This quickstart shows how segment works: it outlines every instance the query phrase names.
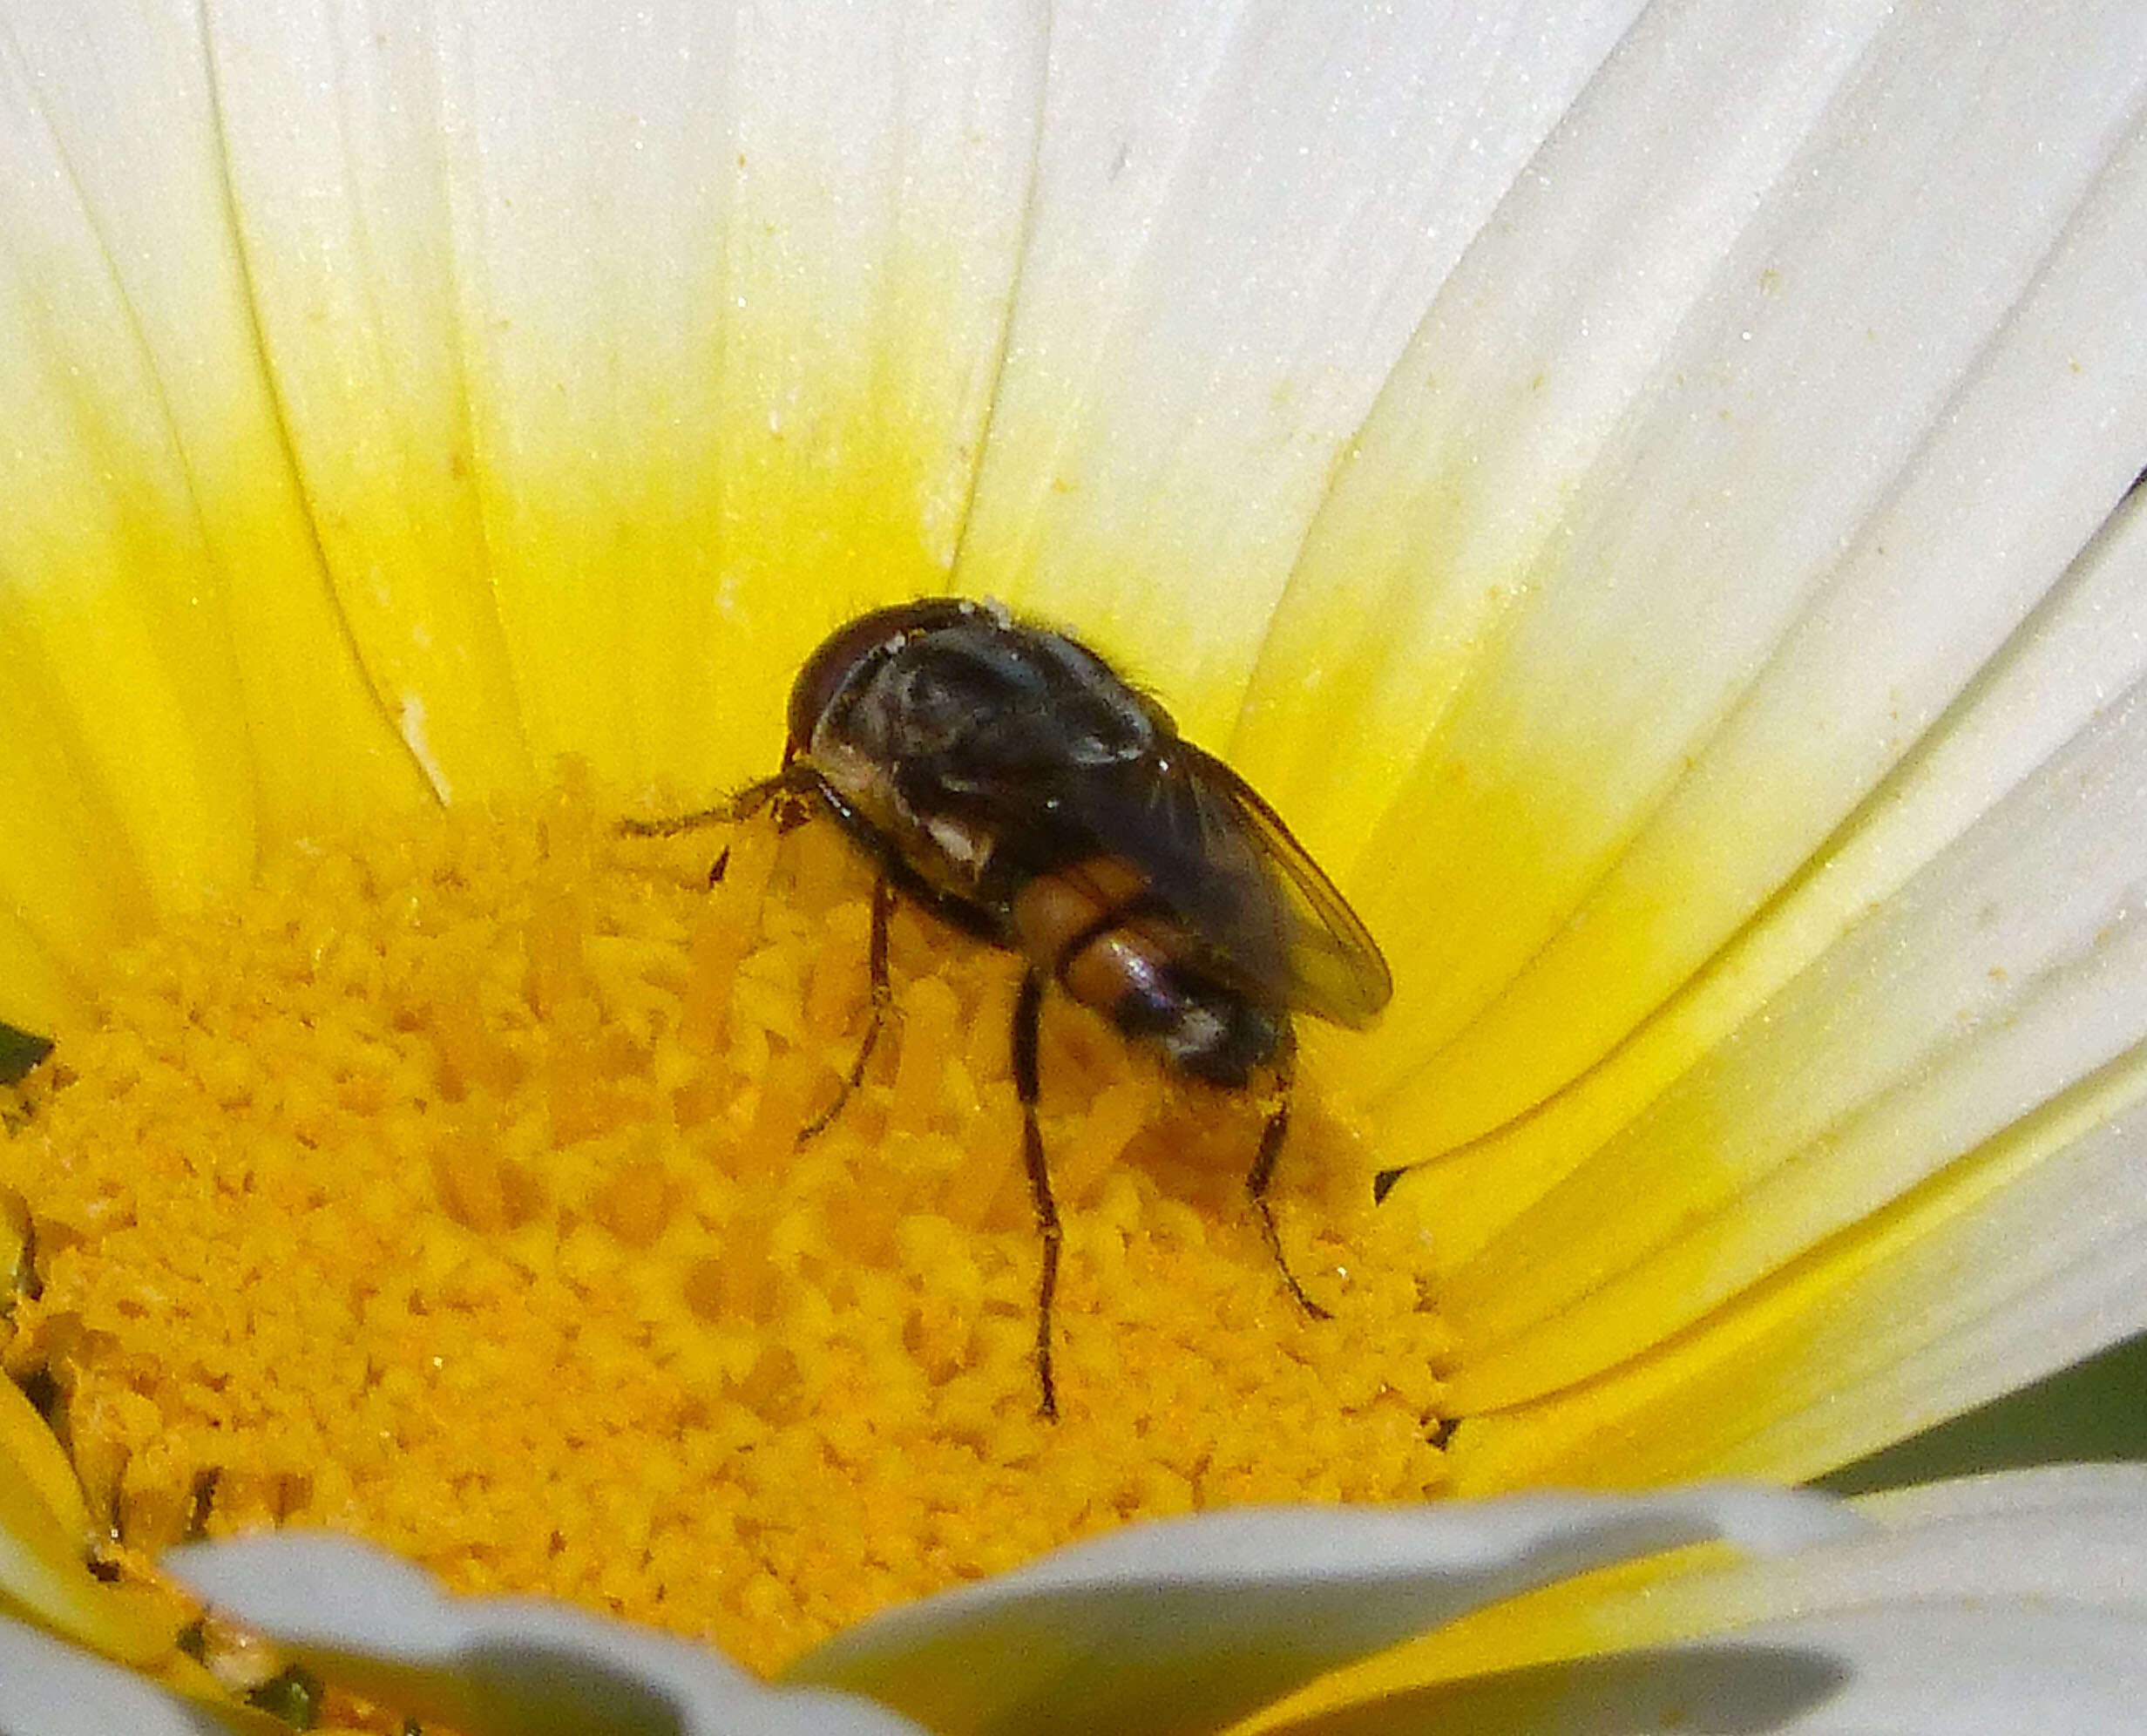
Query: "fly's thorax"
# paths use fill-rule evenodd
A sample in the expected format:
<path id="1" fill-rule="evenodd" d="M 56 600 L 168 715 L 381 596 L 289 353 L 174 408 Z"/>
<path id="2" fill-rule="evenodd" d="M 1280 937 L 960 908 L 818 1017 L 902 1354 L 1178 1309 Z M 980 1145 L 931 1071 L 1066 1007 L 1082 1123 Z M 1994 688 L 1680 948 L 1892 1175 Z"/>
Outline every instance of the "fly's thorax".
<path id="1" fill-rule="evenodd" d="M 803 758 L 807 766 L 851 815 L 877 830 L 885 830 L 894 822 L 902 807 L 891 768 L 881 759 L 823 724 L 808 741 Z"/>
<path id="2" fill-rule="evenodd" d="M 970 608 L 901 638 L 866 644 L 839 682 L 822 682 L 826 700 L 813 733 L 830 728 L 871 755 L 912 766 L 928 763 L 954 783 L 1011 776 L 1048 776 L 1141 761 L 1175 733 L 1167 712 L 1122 682 L 1094 653 L 1060 634 L 1021 626 L 983 608 Z"/>
<path id="3" fill-rule="evenodd" d="M 1118 680 L 1094 654 L 1058 634 L 1015 626 L 1005 614 L 971 604 L 882 614 L 917 618 L 907 631 L 886 633 L 878 616 L 837 636 L 808 667 L 793 694 L 793 748 L 868 846 L 895 857 L 928 886 L 1003 921 L 1006 899 L 1040 855 L 1048 863 L 1060 850 L 1029 823 L 1057 807 L 1055 792 L 1080 778 L 1109 775 L 1144 763 L 1168 717 Z"/>

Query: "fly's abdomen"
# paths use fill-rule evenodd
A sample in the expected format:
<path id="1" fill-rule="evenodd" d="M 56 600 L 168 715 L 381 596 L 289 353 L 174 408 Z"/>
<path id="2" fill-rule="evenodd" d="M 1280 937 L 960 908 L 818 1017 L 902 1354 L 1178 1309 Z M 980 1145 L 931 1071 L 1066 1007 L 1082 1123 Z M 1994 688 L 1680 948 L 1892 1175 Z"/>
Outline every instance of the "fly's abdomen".
<path id="1" fill-rule="evenodd" d="M 1009 903 L 1013 939 L 1033 965 L 1052 973 L 1073 997 L 1109 1017 L 1121 1032 L 1157 1049 L 1172 1067 L 1223 1087 L 1243 1088 L 1253 1070 L 1277 1059 L 1287 1040 L 1287 1013 L 1258 1004 L 1201 970 L 1198 941 L 1149 899 L 1144 878 L 1121 858 L 1095 858 L 1033 878 L 1018 891 Z"/>

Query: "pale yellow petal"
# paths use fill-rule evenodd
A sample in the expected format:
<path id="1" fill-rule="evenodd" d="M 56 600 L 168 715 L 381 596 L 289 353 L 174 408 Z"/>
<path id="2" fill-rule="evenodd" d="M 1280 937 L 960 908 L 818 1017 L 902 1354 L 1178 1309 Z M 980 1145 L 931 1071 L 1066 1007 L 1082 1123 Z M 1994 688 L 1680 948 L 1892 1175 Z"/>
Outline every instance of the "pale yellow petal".
<path id="1" fill-rule="evenodd" d="M 2140 1103 L 2147 1095 L 2147 1056 L 2136 1051 L 1887 1207 L 1654 1349 L 1594 1379 L 1465 1423 L 1453 1442 L 1460 1486 L 1493 1488 L 1545 1480 L 1618 1487 L 1697 1474 L 1745 1473 L 1793 1478 L 1817 1475 L 2020 1385 L 2089 1350 L 2147 1327 L 2147 1160 L 2142 1155 Z M 1511 1362 L 1491 1372 L 1493 1380 L 1518 1372 Z"/>
<path id="2" fill-rule="evenodd" d="M 166 14 L 97 7 L 85 15 L 38 11 L 9 21 L 0 53 L 0 675 L 10 697 L 10 748 L 0 817 L 0 892 L 25 938 L 0 996 L 0 1016 L 50 1028 L 101 971 L 112 944 L 151 919 L 244 882 L 259 838 L 338 823 L 417 791 L 411 765 L 384 725 L 333 609 L 256 349 L 244 277 L 229 227 L 202 45 L 192 24 Z"/>
<path id="3" fill-rule="evenodd" d="M 253 861 L 254 802 L 235 666 L 187 478 L 162 409 L 152 357 L 140 342 L 101 239 L 72 189 L 20 58 L 0 48 L 0 227 L 11 240 L 0 259 L 0 393 L 8 433 L 0 452 L 0 661 L 32 713 L 30 748 L 51 748 L 50 734 L 64 730 L 83 791 L 76 808 L 99 810 L 104 837 L 70 826 L 74 813 L 24 814 L 10 793 L 10 831 L 36 822 L 65 829 L 55 867 L 119 834 L 129 845 L 125 861 L 155 903 L 167 908 L 243 882 Z M 5 870 L 17 908 L 35 913 L 32 859 Z M 29 770 L 30 780 L 52 777 L 51 764 Z"/>

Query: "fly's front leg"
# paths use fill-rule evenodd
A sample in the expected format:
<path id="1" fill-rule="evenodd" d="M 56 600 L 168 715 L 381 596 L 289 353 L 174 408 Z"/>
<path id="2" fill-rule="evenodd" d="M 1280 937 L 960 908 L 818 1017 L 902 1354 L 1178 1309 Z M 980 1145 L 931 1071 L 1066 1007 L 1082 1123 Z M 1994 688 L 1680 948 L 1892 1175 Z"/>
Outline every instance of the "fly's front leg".
<path id="1" fill-rule="evenodd" d="M 748 785 L 717 804 L 681 815 L 652 819 L 630 817 L 620 822 L 620 831 L 631 836 L 667 837 L 711 825 L 738 823 L 749 818 L 778 801 L 784 804 L 778 820 L 782 831 L 793 830 L 804 817 L 798 800 L 820 788 L 819 779 L 809 767 L 797 764 L 794 749 L 786 749 L 782 766 L 775 775 Z"/>
<path id="2" fill-rule="evenodd" d="M 800 1132 L 797 1143 L 801 1147 L 830 1124 L 861 1082 L 881 1033 L 891 998 L 889 973 L 889 932 L 895 892 L 888 876 L 884 871 L 876 878 L 872 899 L 869 950 L 870 1001 L 867 1026 L 861 1048 L 834 1101 Z"/>
<path id="3" fill-rule="evenodd" d="M 719 804 L 681 815 L 647 819 L 630 817 L 620 823 L 620 831 L 630 836 L 667 837 L 709 826 L 733 824 L 752 817 L 771 804 L 785 797 L 801 795 L 811 787 L 810 780 L 788 766 L 774 776 L 756 782 Z"/>
<path id="4" fill-rule="evenodd" d="M 1297 1053 L 1293 1036 L 1286 1039 L 1275 1064 L 1277 1076 L 1276 1105 L 1268 1116 L 1253 1165 L 1247 1177 L 1247 1193 L 1256 1217 L 1264 1242 L 1289 1293 L 1311 1319 L 1331 1319 L 1331 1312 L 1310 1298 L 1290 1267 L 1281 1242 L 1268 1191 L 1287 1134 Z"/>
<path id="5" fill-rule="evenodd" d="M 787 833 L 803 823 L 809 814 L 804 799 L 820 791 L 820 781 L 809 768 L 796 763 L 793 750 L 786 750 L 782 766 L 775 775 L 751 784 L 719 804 L 683 814 L 653 819 L 630 817 L 620 822 L 620 832 L 633 837 L 669 837 L 708 826 L 743 823 L 773 804 L 777 807 L 777 831 Z M 730 861 L 731 850 L 726 845 L 711 867 L 708 878 L 711 887 L 721 881 Z"/>
<path id="6" fill-rule="evenodd" d="M 1038 1048 L 1044 980 L 1033 967 L 1026 969 L 1013 1012 L 1011 1038 L 1013 1076 L 1023 1110 L 1023 1155 L 1043 1252 L 1039 1285 L 1036 1356 L 1040 1390 L 1039 1414 L 1055 1421 L 1058 1414 L 1053 1364 L 1052 1319 L 1063 1231 L 1052 1189 L 1037 1116 L 1039 1089 Z"/>
<path id="7" fill-rule="evenodd" d="M 668 837 L 708 826 L 731 823 L 755 810 L 753 807 L 740 809 L 738 797 L 722 804 L 681 815 L 653 818 L 628 817 L 620 822 L 619 830 L 624 835 L 643 837 Z M 747 794 L 758 790 L 763 786 L 756 784 Z"/>

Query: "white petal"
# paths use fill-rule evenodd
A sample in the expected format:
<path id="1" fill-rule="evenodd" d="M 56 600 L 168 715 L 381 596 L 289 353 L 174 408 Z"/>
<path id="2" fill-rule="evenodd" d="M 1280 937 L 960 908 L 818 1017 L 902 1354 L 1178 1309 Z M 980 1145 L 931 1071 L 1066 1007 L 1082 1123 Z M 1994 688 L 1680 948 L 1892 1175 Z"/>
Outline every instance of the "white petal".
<path id="1" fill-rule="evenodd" d="M 1991 1731 L 2137 1732 L 2147 1685 L 2147 1466 L 2052 1468 L 1908 1490 L 1856 1503 L 1877 1522 L 1873 1529 L 1818 1549 L 1654 1588 L 1643 1622 L 1716 1630 L 1741 1651 L 1813 1649 L 1830 1658 L 1844 1677 L 1840 1689 L 1785 1730 L 1988 1733 Z"/>
<path id="2" fill-rule="evenodd" d="M 2137 130 L 2147 24 L 2136 9 L 2088 6 L 2016 36 L 1981 31 L 1971 10 L 1873 13 L 1853 40 L 1812 13 L 1778 21 L 1834 83 L 1823 96 L 1783 74 L 1784 41 L 1758 54 L 1729 10 L 1650 14 L 1611 62 L 1454 283 L 1492 258 L 1518 269 L 1601 177 L 1633 203 L 1608 246 L 1671 200 L 1712 210 L 1718 251 L 1646 254 L 1689 299 L 1616 403 L 1512 437 L 1523 501 L 1454 553 L 1450 580 L 1483 616 L 1433 656 L 1380 600 L 1426 574 L 1352 561 L 1400 518 L 1451 505 L 1454 445 L 1485 431 L 1425 387 L 1418 418 L 1367 434 L 1365 479 L 1344 478 L 1307 553 L 1308 612 L 1278 632 L 1275 664 L 1378 637 L 1395 675 L 1372 709 L 1454 682 L 1411 736 L 1362 714 L 1421 764 L 1365 847 L 1368 914 L 1409 965 L 1389 1026 L 1365 1048 L 1393 1157 L 1435 1158 L 1410 1194 L 1453 1270 L 1443 1301 L 1466 1349 L 1453 1399 L 1470 1415 L 1571 1392 L 1566 1419 L 1521 1446 L 1540 1414 L 1464 1434 L 1485 1475 L 1627 1482 L 1716 1465 L 1809 1475 L 2147 1322 L 2121 1251 L 2137 1181 L 2083 1220 L 2056 1178 L 2110 1170 L 2109 1146 L 2064 1155 L 2142 1095 L 2131 1054 L 2147 1034 L 2137 943 L 2144 727 L 2133 710 L 2147 615 L 2137 508 L 2096 532 L 2147 455 L 2147 145 Z M 1663 86 L 1672 47 L 1744 158 L 1726 148 L 1689 173 L 1648 155 L 1632 104 Z M 1446 365 L 1397 379 L 1466 377 L 1496 298 L 1448 289 L 1421 340 Z M 1285 748 L 1312 780 L 1355 763 L 1279 698 Z M 1576 276 L 1613 331 L 1646 330 L 1616 272 Z M 1725 118 L 1752 79 L 1765 95 L 1747 136 Z M 1794 1299 L 1811 1310 L 1812 1361 L 1793 1366 Z M 2006 1241 L 2032 1254 L 1983 1265 L 1967 1254 Z M 1679 1379 L 1721 1400 L 1683 1415 Z M 1427 428 L 1450 448 L 1443 459 L 1405 444 Z M 1845 1347 L 1830 1318 L 1880 1331 Z M 1741 163 L 1749 217 L 1724 193 Z"/>
<path id="3" fill-rule="evenodd" d="M 1842 1535 L 1843 1510 L 1780 1492 L 1722 1488 L 1622 1500 L 1545 1495 L 1412 1510 L 1254 1509 L 1138 1527 L 1060 1552 L 1011 1575 L 889 1612 L 823 1644 L 791 1668 L 787 1679 L 853 1689 L 904 1710 L 941 1736 L 1108 1730 L 1121 1736 L 1219 1729 L 1324 1672 L 1505 1597 L 1603 1564 L 1717 1536 L 1763 1550 Z"/>
<path id="4" fill-rule="evenodd" d="M 1993 1736 L 1993 1733 L 2062 1733 L 2062 1736 L 2137 1736 L 2147 1681 L 2147 1623 L 2059 1609 L 1978 1604 L 1771 1623 L 1736 1638 L 1525 1669 L 1286 1726 L 1298 1736 L 1419 1736 L 1430 1730 L 1466 1730 L 1473 1736 Z"/>
<path id="5" fill-rule="evenodd" d="M 1493 1733 L 1731 1732 L 1855 1733 L 2130 1732 L 2140 1729 L 2140 1695 L 2147 1690 L 2147 1467 L 2066 1467 L 1910 1490 L 1856 1503 L 1872 1527 L 1764 1559 L 1723 1563 L 1703 1551 L 1640 1564 L 1625 1575 L 1549 1589 L 1442 1632 L 1322 1691 L 1331 1704 L 1377 1692 L 1381 1698 L 1324 1717 L 1277 1720 L 1304 1736 L 1379 1736 L 1438 1727 Z"/>
<path id="6" fill-rule="evenodd" d="M 35 1629 L 0 1617 L 0 1727 L 13 1736 L 227 1736 L 232 1726 L 124 1667 L 104 1661 Z"/>
<path id="7" fill-rule="evenodd" d="M 2147 234 L 2147 197 L 2132 130 L 2147 64 L 2147 16 L 2120 4 L 2041 15 L 2025 35 L 1988 31 L 1975 9 L 1822 9 L 1772 14 L 1763 33 L 1743 6 L 1657 10 L 1642 20 L 1446 291 L 1311 543 L 1270 653 L 1277 686 L 1247 722 L 1246 767 L 1285 810 L 1368 859 L 1364 913 L 1414 970 L 1376 1048 L 1375 1082 L 1433 1150 L 1495 1128 L 1598 1059 L 1744 923 L 1822 844 L 2060 575 L 2147 458 L 2147 288 L 2130 268 Z M 1492 275 L 1576 285 L 1579 356 L 1531 362 L 1543 325 L 1493 290 Z M 1669 93 L 1713 132 L 1665 142 L 1646 122 Z M 1321 671 L 1311 690 L 1283 692 L 1289 670 Z M 1575 257 L 1577 224 L 1609 253 Z M 1334 763 L 1337 735 L 1373 746 Z"/>
<path id="8" fill-rule="evenodd" d="M 916 1736 L 915 1726 L 890 1712 L 843 1694 L 768 1689 L 704 1648 L 534 1598 L 460 1599 L 445 1597 L 423 1571 L 356 1541 L 325 1534 L 282 1533 L 174 1551 L 166 1565 L 218 1607 L 281 1641 L 295 1658 L 338 1682 L 425 1717 L 437 1717 L 477 1736 L 527 1733 L 680 1733 L 684 1736 Z"/>
<path id="9" fill-rule="evenodd" d="M 1853 885 L 1899 873 L 1900 850 L 1946 837 L 2055 736 L 2078 731 L 1712 1054 L 1465 1261 L 1450 1297 L 1484 1353 L 1465 1378 L 1464 1406 L 1489 1408 L 1548 1390 L 1703 1320 L 1647 1368 L 1574 1395 L 1566 1423 L 1491 1421 L 1471 1446 L 1527 1475 L 1490 1436 L 1534 1434 L 1537 1475 L 1579 1475 L 1568 1427 L 1616 1442 L 1598 1474 L 1614 1480 L 1723 1466 L 1812 1475 L 2039 1375 L 2147 1324 L 2137 1248 L 2147 1210 L 2147 1151 L 2137 1107 L 2147 1088 L 2139 921 L 2141 841 L 2147 837 L 2147 697 L 2136 688 L 2100 709 L 2106 681 L 2136 675 L 2139 652 L 2122 624 L 2147 595 L 2147 529 L 2135 507 L 1903 785 L 1900 800 L 1838 858 Z M 1582 1149 L 1622 1082 L 1609 1078 L 1534 1129 L 1538 1159 Z M 1839 908 L 1842 890 L 1822 873 L 1805 890 L 1819 909 Z M 1703 987 L 1692 1010 L 1718 1014 L 1720 997 Z M 1507 1164 L 1511 1184 L 1527 1190 L 1526 1164 Z M 1615 1226 L 1592 1216 L 1615 1197 Z"/>
<path id="10" fill-rule="evenodd" d="M 1637 8 L 1629 0 L 1568 6 L 1420 0 L 1380 8 L 1092 0 L 1057 10 L 1035 198 L 1009 347 L 958 573 L 965 587 L 1016 597 L 1047 615 L 1072 616 L 1146 673 L 1171 672 L 1171 700 L 1192 734 L 1220 747 L 1288 568 L 1338 460 L 1439 281 Z"/>
<path id="11" fill-rule="evenodd" d="M 2076 352 L 2105 327 L 2147 329 L 2130 264 L 2147 229 L 2147 146 L 2137 140 L 2109 172 L 2061 251 L 1947 410 L 1947 419 L 1850 558 L 1772 649 L 1770 661 L 1568 922 L 1451 1050 L 1407 1088 L 1408 1102 L 1428 1102 L 1528 1028 L 1577 1067 L 1597 1060 L 1749 919 L 1770 932 L 1764 972 L 1738 960 L 1740 1006 L 1752 1006 L 1812 953 L 1822 912 L 1838 926 L 1894 888 L 1920 859 L 1903 846 L 1934 843 L 1890 824 L 1902 796 L 1965 777 L 1965 787 L 1939 798 L 1971 815 L 1995 796 L 1988 768 L 1943 744 L 1967 721 L 2017 765 L 2019 746 L 2050 743 L 2049 724 L 2110 699 L 2139 604 L 2136 588 L 2066 572 L 2147 456 L 2147 426 L 2131 429 L 2128 400 L 2147 378 L 2147 338 L 2125 358 L 2097 357 L 2094 393 L 2083 392 Z M 2083 614 L 2086 604 L 2117 671 L 2048 666 L 2033 697 L 2004 673 L 2035 641 L 2064 634 L 2037 614 Z M 1815 856 L 1831 878 L 1826 900 L 1812 901 L 1796 878 Z M 1875 863 L 1857 834 L 1886 824 L 1887 858 Z M 1837 850 L 1859 856 L 1850 872 L 1826 864 Z M 2003 677 L 2013 689 L 2001 706 L 1984 689 Z M 1489 1118 L 1501 1107 L 1480 1102 L 1455 1112 Z M 1790 927 L 1768 899 L 1793 900 Z M 2137 554 L 2126 550 L 2104 564 L 2136 567 Z M 1992 475 L 1988 485 L 1963 486 L 1973 471 Z M 2066 591 L 2100 589 L 2091 604 Z"/>

